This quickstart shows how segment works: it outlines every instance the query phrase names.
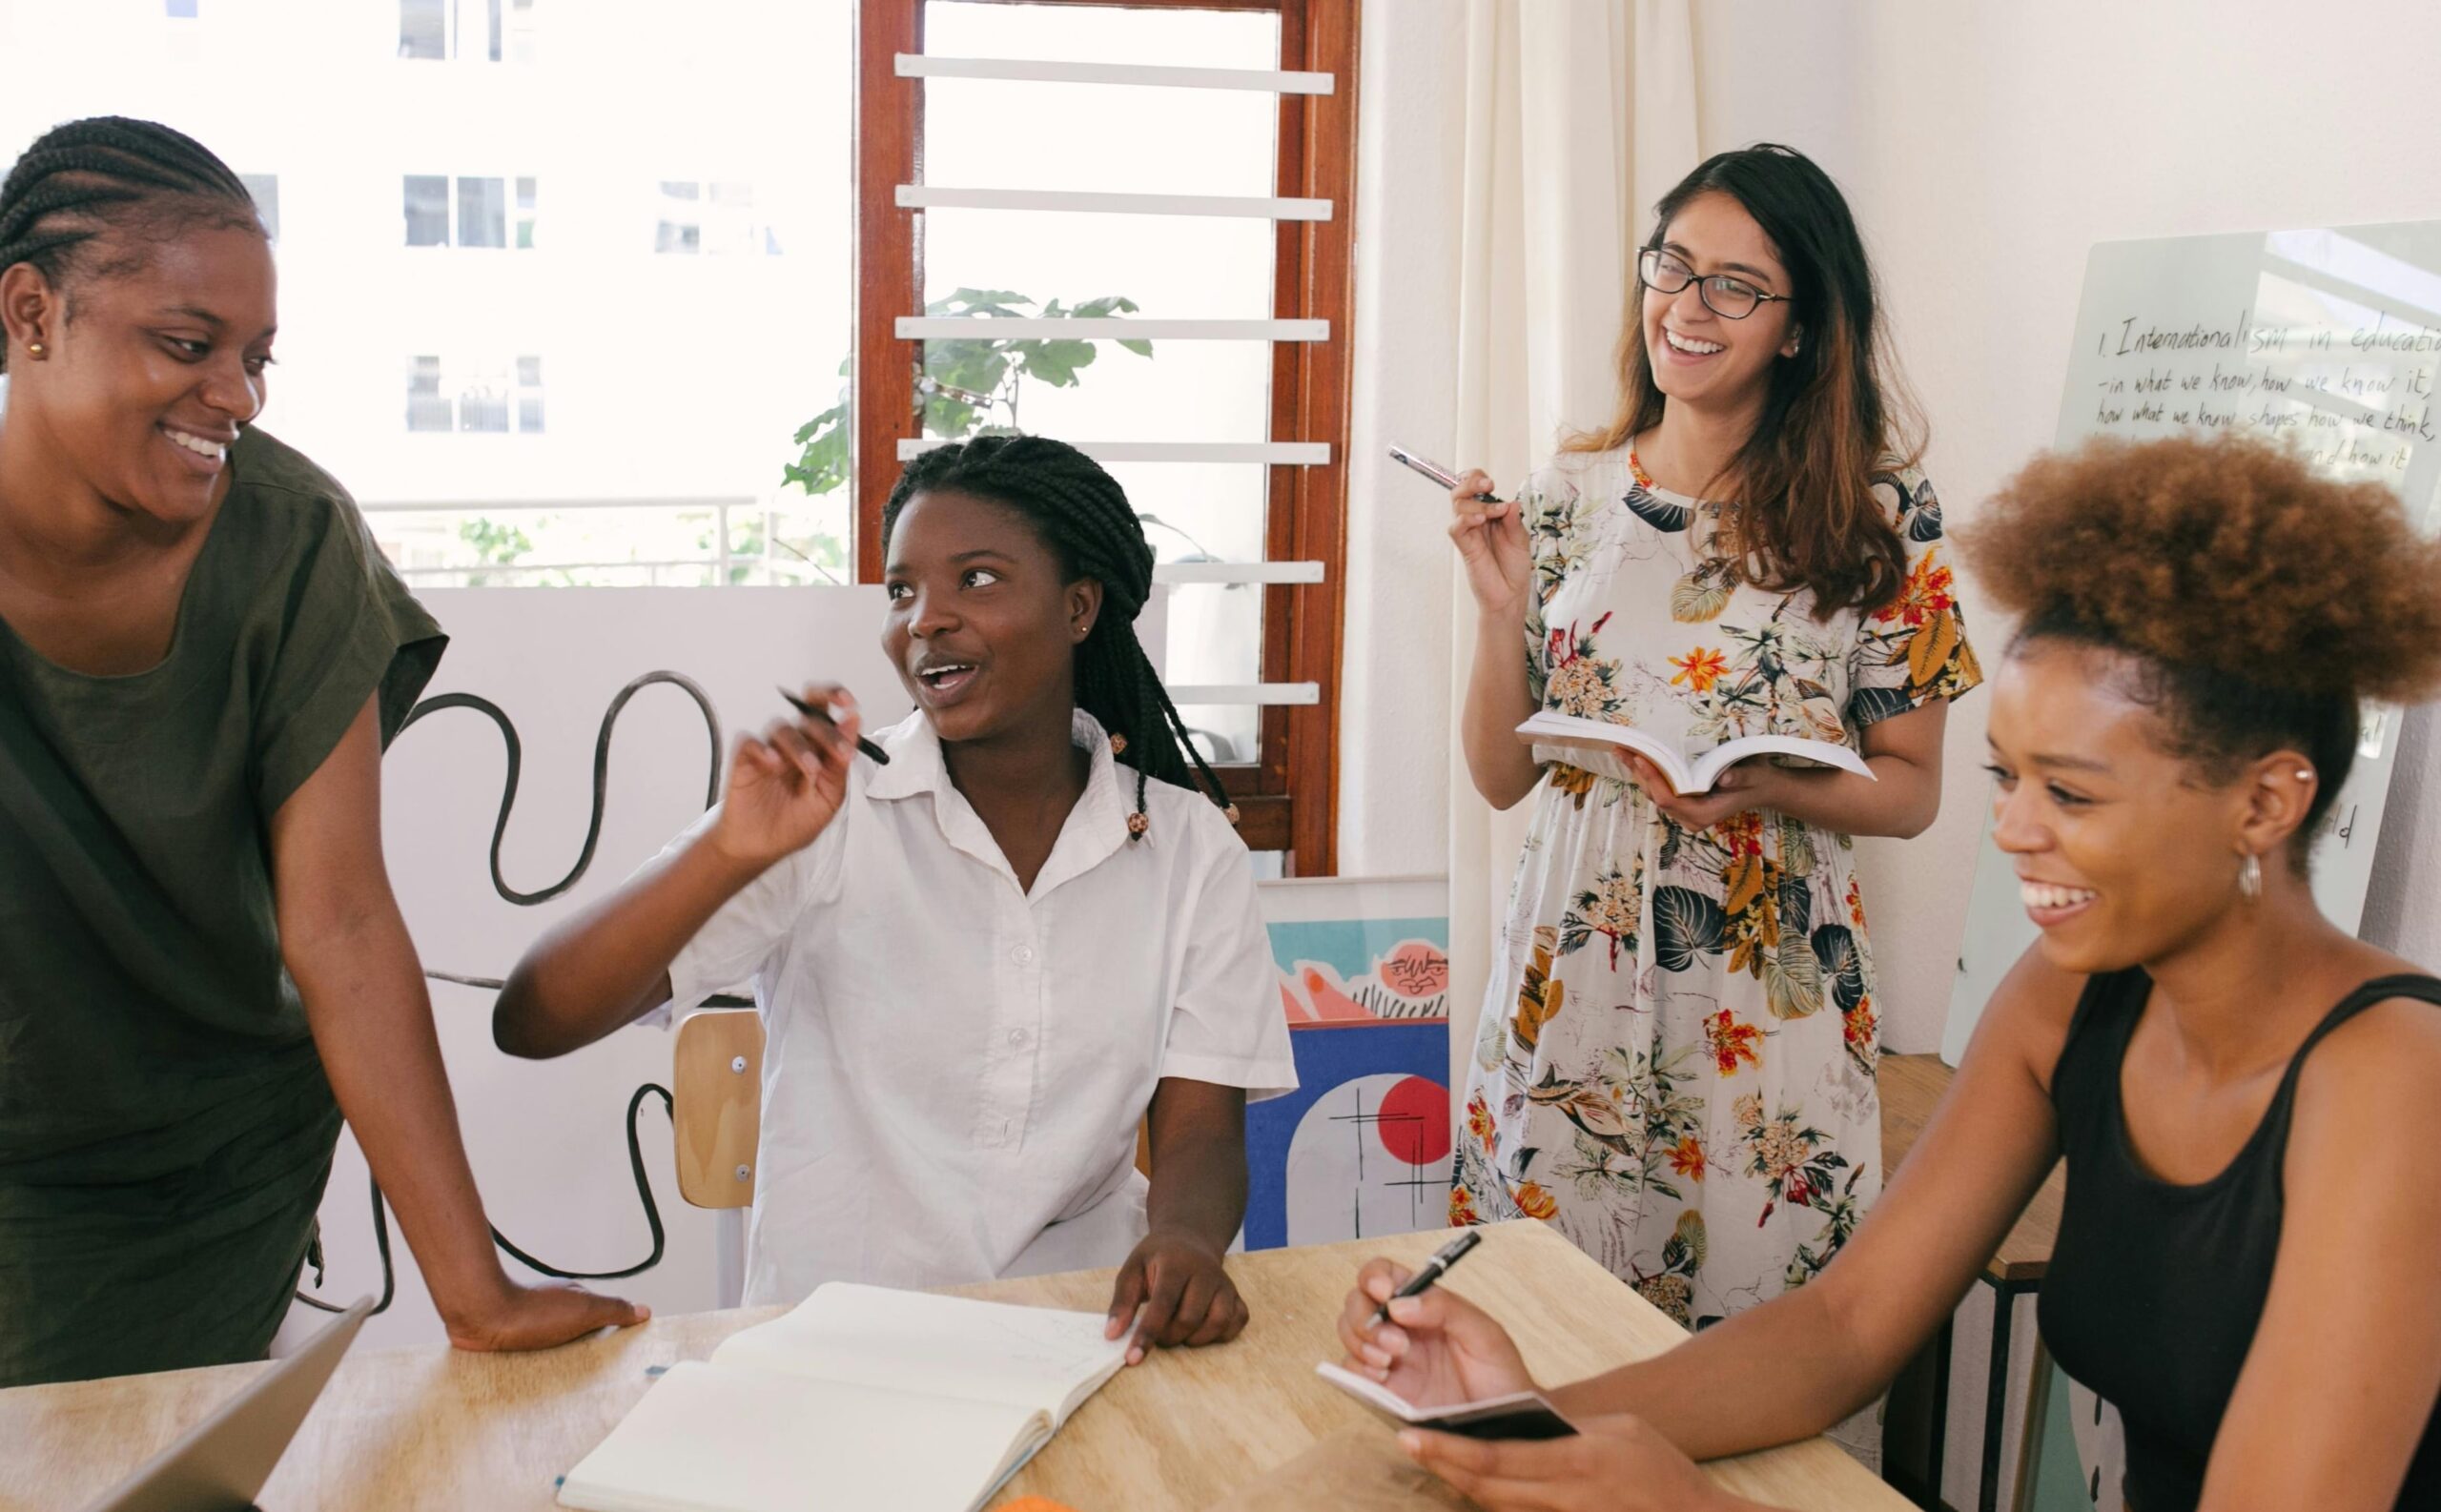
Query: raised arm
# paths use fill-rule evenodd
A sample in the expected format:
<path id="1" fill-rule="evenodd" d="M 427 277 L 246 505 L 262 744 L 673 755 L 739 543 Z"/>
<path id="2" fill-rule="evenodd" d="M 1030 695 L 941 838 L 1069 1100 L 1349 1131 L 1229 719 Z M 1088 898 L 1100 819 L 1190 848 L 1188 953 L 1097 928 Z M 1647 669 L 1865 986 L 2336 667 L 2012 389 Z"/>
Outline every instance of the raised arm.
<path id="1" fill-rule="evenodd" d="M 420 964 L 390 888 L 381 852 L 377 705 L 369 700 L 337 747 L 274 813 L 270 825 L 275 907 L 283 957 L 303 1002 L 316 1045 L 338 1103 L 421 1266 L 452 1342 L 466 1349 L 544 1348 L 609 1325 L 643 1322 L 646 1310 L 571 1286 L 523 1287 L 511 1281 L 499 1262 L 462 1142 Z"/>
<path id="2" fill-rule="evenodd" d="M 806 689 L 808 703 L 837 705 L 841 716 L 836 726 L 808 718 L 776 721 L 759 737 L 743 737 L 736 747 L 719 817 L 688 845 L 635 876 L 613 893 L 544 932 L 514 968 L 494 1007 L 494 1039 L 509 1054 L 539 1058 L 563 1054 L 597 1040 L 671 999 L 670 965 L 723 907 L 781 861 L 818 839 L 843 803 L 859 722 L 842 689 Z"/>
<path id="3" fill-rule="evenodd" d="M 1462 743 L 1471 778 L 1480 794 L 1496 808 L 1508 809 L 1528 794 L 1540 779 L 1541 768 L 1514 728 L 1536 710 L 1525 653 L 1525 629 L 1534 574 L 1517 501 L 1482 504 L 1476 496 L 1492 492 L 1492 479 L 1477 469 L 1467 474 L 1451 496 L 1453 516 L 1448 532 L 1461 556 L 1477 612 L 1475 644 L 1461 727 Z"/>

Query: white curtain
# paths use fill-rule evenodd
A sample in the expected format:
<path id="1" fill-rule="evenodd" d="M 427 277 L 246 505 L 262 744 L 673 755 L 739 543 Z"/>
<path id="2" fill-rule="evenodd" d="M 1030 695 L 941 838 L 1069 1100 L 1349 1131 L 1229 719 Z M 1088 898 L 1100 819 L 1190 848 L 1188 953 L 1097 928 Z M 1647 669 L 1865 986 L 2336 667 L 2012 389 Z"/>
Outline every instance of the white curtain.
<path id="1" fill-rule="evenodd" d="M 1549 457 L 1562 429 L 1607 421 L 1617 396 L 1612 362 L 1634 257 L 1654 200 L 1698 162 L 1695 68 L 1690 0 L 1467 0 L 1455 465 L 1484 467 L 1508 490 Z M 1452 1093 L 1463 1089 L 1476 1022 L 1528 808 L 1496 814 L 1476 795 L 1456 739 L 1449 744 Z M 1452 597 L 1452 709 L 1462 710 L 1475 636 L 1472 602 L 1461 581 Z"/>

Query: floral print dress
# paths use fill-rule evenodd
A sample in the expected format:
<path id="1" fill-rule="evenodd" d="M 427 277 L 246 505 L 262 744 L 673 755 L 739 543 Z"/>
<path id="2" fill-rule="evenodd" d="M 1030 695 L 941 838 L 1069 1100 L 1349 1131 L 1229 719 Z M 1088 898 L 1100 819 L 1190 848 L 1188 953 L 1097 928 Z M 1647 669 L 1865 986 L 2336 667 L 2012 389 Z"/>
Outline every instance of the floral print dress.
<path id="1" fill-rule="evenodd" d="M 1528 1216 L 1546 1220 L 1686 1326 L 1700 1326 L 1805 1282 L 1834 1257 L 1880 1189 L 1876 981 L 1849 837 L 1772 812 L 1751 812 L 1692 831 L 1661 815 L 1611 754 L 1537 746 L 1547 767 L 1515 882 L 1470 1071 L 1450 1216 L 1459 1224 Z M 1875 481 L 1908 553 L 1904 590 L 1883 608 L 1814 618 L 1811 590 L 1780 593 L 1744 582 L 1736 562 L 1714 556 L 1723 508 L 1655 487 L 1626 450 L 1569 458 L 1532 479 L 1518 497 L 1537 577 L 1528 624 L 1530 682 L 1545 708 L 1643 727 L 1698 748 L 1747 735 L 1784 733 L 1857 747 L 1865 725 L 1972 689 L 1981 677 L 1965 638 L 1934 489 L 1912 470 Z"/>

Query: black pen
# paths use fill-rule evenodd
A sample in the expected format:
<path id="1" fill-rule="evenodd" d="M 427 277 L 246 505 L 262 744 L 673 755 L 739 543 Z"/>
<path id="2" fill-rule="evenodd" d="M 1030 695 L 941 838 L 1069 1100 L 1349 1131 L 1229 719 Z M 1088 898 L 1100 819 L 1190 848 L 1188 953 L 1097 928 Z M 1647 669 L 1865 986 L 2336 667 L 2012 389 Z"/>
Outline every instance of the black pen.
<path id="1" fill-rule="evenodd" d="M 1481 1241 L 1480 1230 L 1469 1229 L 1432 1256 L 1392 1297 L 1378 1307 L 1369 1327 L 1377 1327 L 1389 1319 L 1389 1301 L 1415 1297 L 1426 1291 Z"/>
<path id="2" fill-rule="evenodd" d="M 835 722 L 827 709 L 810 704 L 783 686 L 779 691 L 782 697 L 802 715 L 835 725 Z M 859 734 L 856 740 L 857 748 L 878 765 L 888 765 L 891 757 L 877 744 Z"/>

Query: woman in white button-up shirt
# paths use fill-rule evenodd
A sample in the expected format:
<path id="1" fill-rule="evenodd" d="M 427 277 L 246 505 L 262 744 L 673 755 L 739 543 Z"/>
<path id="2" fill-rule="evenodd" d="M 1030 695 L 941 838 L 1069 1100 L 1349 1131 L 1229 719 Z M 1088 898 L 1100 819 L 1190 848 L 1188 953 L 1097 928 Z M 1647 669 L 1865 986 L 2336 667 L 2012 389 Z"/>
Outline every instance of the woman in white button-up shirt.
<path id="1" fill-rule="evenodd" d="M 1076 449 L 1039 438 L 995 437 L 934 450 L 909 466 L 883 514 L 891 608 L 881 638 L 918 711 L 880 736 L 889 765 L 856 761 L 854 707 L 841 689 L 808 688 L 808 701 L 837 715 L 779 722 L 738 746 L 724 801 L 614 895 L 545 934 L 514 971 L 496 1010 L 496 1039 L 513 1054 L 562 1054 L 657 1009 L 750 979 L 768 1030 L 759 1179 L 749 1236 L 748 1302 L 790 1303 L 829 1278 L 929 1287 L 1015 1274 L 1118 1265 L 1111 1335 L 1140 1311 L 1132 1360 L 1149 1344 L 1203 1344 L 1236 1337 L 1247 1314 L 1221 1263 L 1245 1203 L 1244 1102 L 1293 1089 L 1296 1075 L 1245 848 L 1136 639 L 1132 622 L 1150 588 L 1152 554 L 1122 491 Z M 1134 1169 L 1137 1128 L 1150 1114 L 1151 1182 Z"/>

